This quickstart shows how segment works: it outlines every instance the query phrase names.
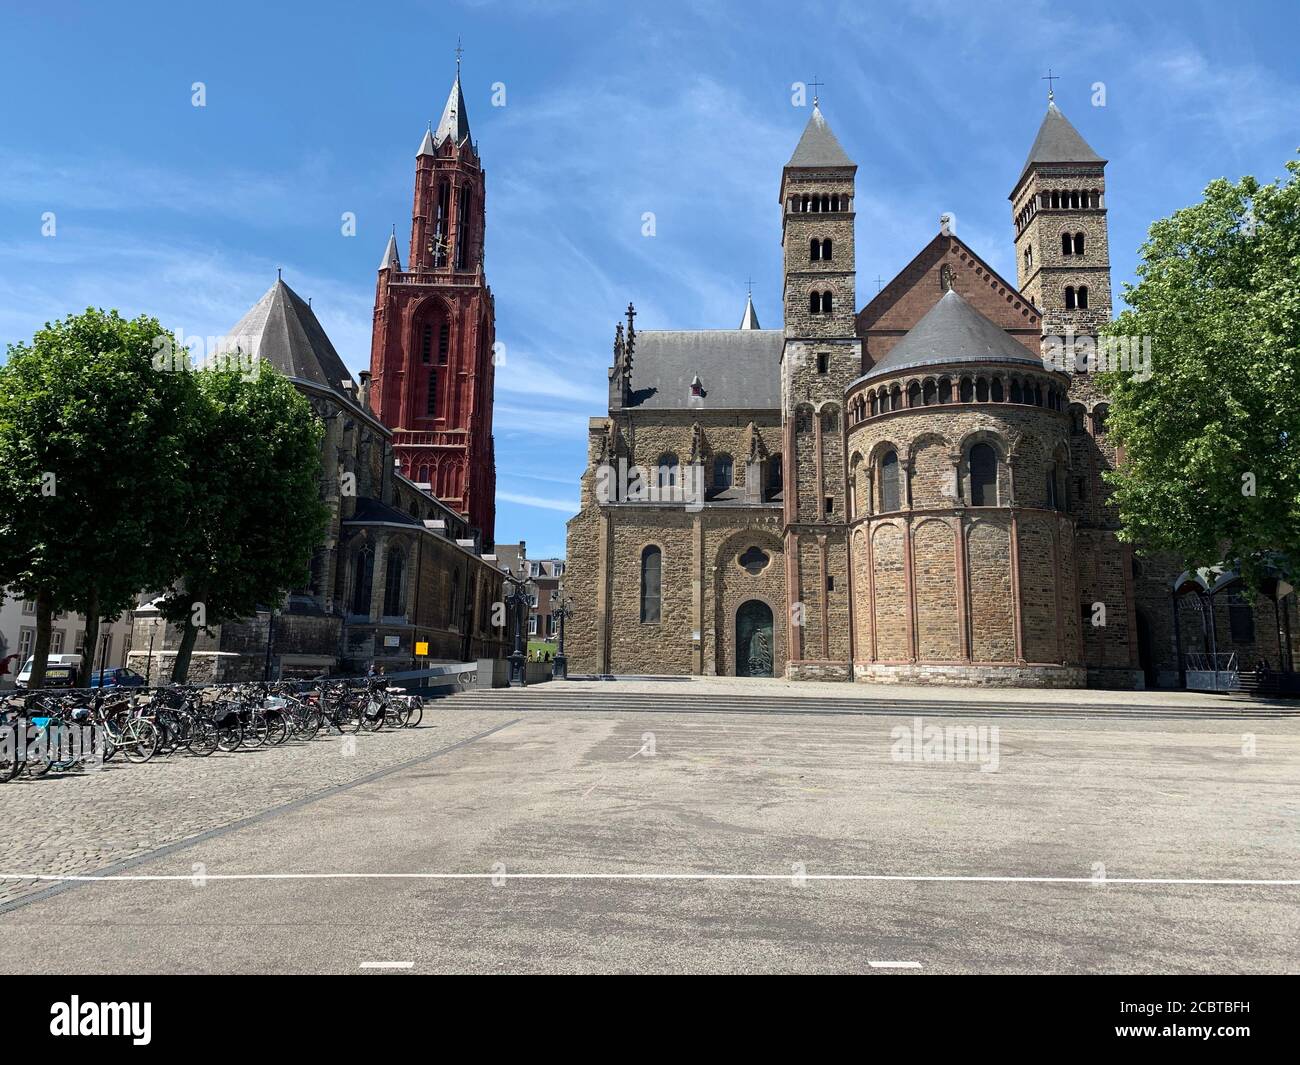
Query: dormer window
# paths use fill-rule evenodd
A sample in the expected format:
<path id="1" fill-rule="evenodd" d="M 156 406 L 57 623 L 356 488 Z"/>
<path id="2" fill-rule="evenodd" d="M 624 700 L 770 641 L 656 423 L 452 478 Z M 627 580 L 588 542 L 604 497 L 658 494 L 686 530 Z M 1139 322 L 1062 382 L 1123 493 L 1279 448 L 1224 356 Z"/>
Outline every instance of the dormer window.
<path id="1" fill-rule="evenodd" d="M 694 375 L 690 387 L 692 397 L 704 397 L 704 390 L 702 382 L 698 375 Z"/>

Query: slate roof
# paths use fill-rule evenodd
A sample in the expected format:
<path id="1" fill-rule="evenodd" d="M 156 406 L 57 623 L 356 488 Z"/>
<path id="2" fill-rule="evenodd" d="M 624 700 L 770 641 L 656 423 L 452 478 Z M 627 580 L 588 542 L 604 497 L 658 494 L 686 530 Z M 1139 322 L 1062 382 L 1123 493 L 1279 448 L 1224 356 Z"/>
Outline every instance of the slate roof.
<path id="1" fill-rule="evenodd" d="M 267 292 L 230 331 L 223 346 L 227 351 L 238 347 L 243 353 L 268 362 L 285 375 L 328 387 L 343 394 L 343 381 L 352 381 L 352 377 L 308 304 L 280 279 Z"/>
<path id="2" fill-rule="evenodd" d="M 851 167 L 855 165 L 847 155 L 827 123 L 815 101 L 812 113 L 787 167 Z"/>
<path id="3" fill-rule="evenodd" d="M 1034 357 L 1027 348 L 995 323 L 978 312 L 954 290 L 949 290 L 881 360 L 858 380 L 868 380 L 906 370 L 935 365 L 996 362 L 1018 362 L 1043 368 L 1042 360 Z"/>
<path id="4" fill-rule="evenodd" d="M 1106 162 L 1088 144 L 1053 102 L 1049 102 L 1048 108 L 1021 172 L 1021 177 L 1033 164 Z"/>
<path id="5" fill-rule="evenodd" d="M 447 136 L 452 136 L 454 144 L 459 145 L 470 136 L 467 113 L 459 75 L 458 73 L 451 89 L 439 124 L 433 136 L 433 142 L 440 147 Z"/>
<path id="6" fill-rule="evenodd" d="M 630 407 L 650 409 L 746 409 L 775 410 L 780 408 L 780 360 L 785 336 L 783 330 L 738 329 L 686 331 L 637 331 L 633 362 Z M 705 394 L 701 397 L 692 396 L 690 384 L 698 374 Z"/>
<path id="7" fill-rule="evenodd" d="M 383 522 L 418 526 L 422 527 L 422 523 L 407 513 L 400 510 L 373 497 L 357 497 L 354 514 L 345 521 L 360 523 L 378 523 Z"/>
<path id="8" fill-rule="evenodd" d="M 401 271 L 400 260 L 395 234 L 390 234 L 384 254 L 378 269 L 382 270 L 390 268 L 397 271 Z"/>

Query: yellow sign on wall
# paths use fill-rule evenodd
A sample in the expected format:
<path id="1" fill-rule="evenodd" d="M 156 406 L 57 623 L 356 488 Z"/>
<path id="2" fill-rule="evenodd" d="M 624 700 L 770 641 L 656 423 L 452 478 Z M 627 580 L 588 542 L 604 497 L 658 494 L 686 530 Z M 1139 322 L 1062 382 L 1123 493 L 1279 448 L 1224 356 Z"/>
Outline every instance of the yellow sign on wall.
<path id="1" fill-rule="evenodd" d="M 428 655 L 428 642 L 422 642 L 415 642 L 415 653 L 417 657 L 423 657 Z"/>

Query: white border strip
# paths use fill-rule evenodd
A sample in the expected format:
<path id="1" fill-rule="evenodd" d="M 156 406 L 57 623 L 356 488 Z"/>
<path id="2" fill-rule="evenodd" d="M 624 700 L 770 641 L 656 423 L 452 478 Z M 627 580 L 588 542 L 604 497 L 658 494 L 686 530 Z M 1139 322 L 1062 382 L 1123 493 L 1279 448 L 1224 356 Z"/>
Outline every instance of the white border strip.
<path id="1" fill-rule="evenodd" d="M 1300 879 L 1172 878 L 979 875 L 809 874 L 772 873 L 768 874 L 681 872 L 654 873 L 580 872 L 462 872 L 387 873 L 383 872 L 324 873 L 173 874 L 169 875 L 121 874 L 110 875 L 0 874 L 0 881 L 17 880 L 67 882 L 156 882 L 340 880 L 351 879 L 478 880 L 731 881 L 848 881 L 1077 884 L 1102 886 L 1109 884 L 1219 886 L 1266 886 L 1299 887 Z"/>

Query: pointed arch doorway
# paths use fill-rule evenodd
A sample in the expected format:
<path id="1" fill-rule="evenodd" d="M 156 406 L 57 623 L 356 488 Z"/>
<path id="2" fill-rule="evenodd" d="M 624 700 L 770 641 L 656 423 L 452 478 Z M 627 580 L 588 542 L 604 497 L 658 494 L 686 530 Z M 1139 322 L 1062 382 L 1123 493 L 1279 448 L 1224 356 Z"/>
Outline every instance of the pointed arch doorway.
<path id="1" fill-rule="evenodd" d="M 738 608 L 736 616 L 736 677 L 772 677 L 774 665 L 773 616 L 771 609 L 766 603 L 758 600 L 748 600 Z"/>

